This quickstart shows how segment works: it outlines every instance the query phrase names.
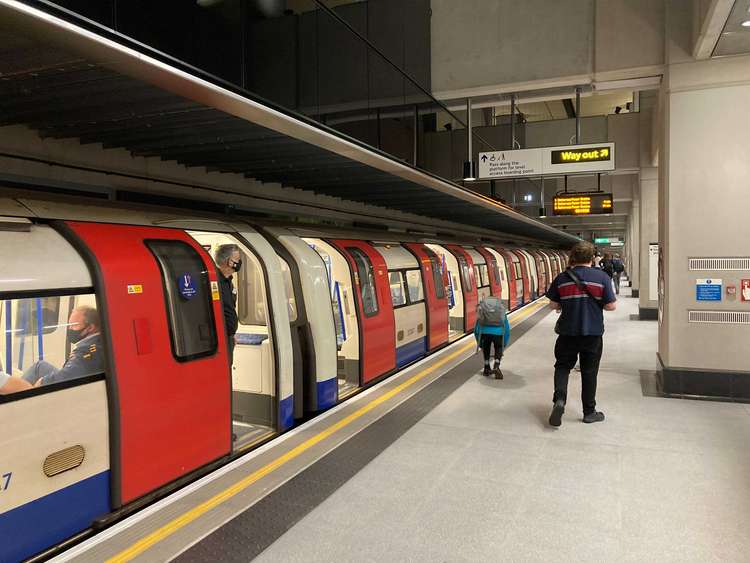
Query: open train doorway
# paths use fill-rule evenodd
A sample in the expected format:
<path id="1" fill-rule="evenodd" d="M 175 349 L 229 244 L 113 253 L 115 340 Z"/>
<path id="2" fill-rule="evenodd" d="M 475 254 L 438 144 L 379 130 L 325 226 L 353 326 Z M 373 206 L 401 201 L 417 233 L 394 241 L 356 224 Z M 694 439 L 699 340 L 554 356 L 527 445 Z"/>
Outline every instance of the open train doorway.
<path id="1" fill-rule="evenodd" d="M 439 245 L 433 244 L 426 244 L 426 246 L 435 253 L 440 261 L 446 283 L 446 291 L 448 295 L 449 313 L 449 330 L 448 341 L 453 342 L 465 334 L 465 326 L 464 301 L 461 283 L 461 276 L 457 258 L 445 248 Z"/>
<path id="2" fill-rule="evenodd" d="M 232 391 L 232 416 L 233 450 L 245 449 L 276 433 L 277 407 L 277 390 L 276 363 L 273 331 L 270 325 L 266 281 L 263 265 L 254 252 L 234 236 L 224 233 L 187 231 L 214 259 L 223 245 L 234 245 L 239 249 L 242 265 L 238 272 L 230 277 L 236 299 L 236 306 L 239 324 L 235 338 L 235 345 L 231 369 Z"/>
<path id="3" fill-rule="evenodd" d="M 315 238 L 304 238 L 305 242 L 318 253 L 326 266 L 331 303 L 333 311 L 336 332 L 338 396 L 340 401 L 350 395 L 360 387 L 360 356 L 359 327 L 353 285 L 352 274 L 346 259 L 337 249 L 324 240 Z"/>

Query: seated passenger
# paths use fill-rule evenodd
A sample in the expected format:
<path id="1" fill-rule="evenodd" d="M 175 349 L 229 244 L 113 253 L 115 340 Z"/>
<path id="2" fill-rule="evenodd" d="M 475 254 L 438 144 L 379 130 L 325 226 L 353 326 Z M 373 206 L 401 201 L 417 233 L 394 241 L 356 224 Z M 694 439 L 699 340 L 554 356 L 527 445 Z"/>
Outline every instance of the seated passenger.
<path id="1" fill-rule="evenodd" d="M 0 370 L 0 395 L 5 395 L 14 393 L 32 388 L 31 384 L 21 378 L 12 376 Z"/>
<path id="2" fill-rule="evenodd" d="M 57 369 L 48 362 L 42 360 L 37 362 L 25 371 L 23 379 L 35 386 L 46 385 L 101 373 L 104 371 L 104 363 L 101 348 L 100 319 L 96 309 L 88 306 L 81 306 L 74 309 L 69 318 L 68 337 L 74 345 L 69 358 L 61 368 Z"/>

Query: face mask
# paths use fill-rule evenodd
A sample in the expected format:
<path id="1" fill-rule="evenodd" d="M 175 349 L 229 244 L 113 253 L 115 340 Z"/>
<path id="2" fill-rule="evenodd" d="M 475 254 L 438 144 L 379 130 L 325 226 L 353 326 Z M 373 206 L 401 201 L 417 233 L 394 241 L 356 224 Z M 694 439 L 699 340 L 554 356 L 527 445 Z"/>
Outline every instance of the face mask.
<path id="1" fill-rule="evenodd" d="M 239 261 L 234 262 L 233 266 L 232 266 L 235 272 L 239 272 L 242 266 L 242 260 L 237 260 Z"/>
<path id="2" fill-rule="evenodd" d="M 77 329 L 68 328 L 67 332 L 69 340 L 73 343 L 77 343 L 84 338 L 83 333 L 86 329 L 75 330 Z"/>

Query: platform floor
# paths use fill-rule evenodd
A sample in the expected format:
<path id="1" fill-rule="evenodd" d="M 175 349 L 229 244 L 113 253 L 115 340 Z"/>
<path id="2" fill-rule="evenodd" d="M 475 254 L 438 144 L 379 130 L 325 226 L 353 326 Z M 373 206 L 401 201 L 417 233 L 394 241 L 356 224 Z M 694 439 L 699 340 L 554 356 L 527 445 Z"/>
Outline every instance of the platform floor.
<path id="1" fill-rule="evenodd" d="M 569 404 L 560 430 L 547 426 L 551 397 L 551 375 L 554 314 L 549 314 L 507 350 L 503 365 L 505 380 L 492 381 L 475 374 L 422 417 L 401 436 L 262 552 L 256 562 L 322 561 L 748 561 L 750 538 L 745 524 L 750 513 L 750 409 L 747 405 L 647 397 L 642 393 L 641 370 L 654 370 L 657 322 L 630 320 L 637 311 L 637 300 L 622 296 L 618 310 L 608 315 L 605 348 L 600 374 L 598 400 L 608 419 L 603 424 L 585 425 L 580 420 L 580 379 L 572 373 Z M 477 373 L 481 362 L 474 357 L 462 365 Z M 195 560 L 200 551 L 188 550 L 179 560 Z"/>

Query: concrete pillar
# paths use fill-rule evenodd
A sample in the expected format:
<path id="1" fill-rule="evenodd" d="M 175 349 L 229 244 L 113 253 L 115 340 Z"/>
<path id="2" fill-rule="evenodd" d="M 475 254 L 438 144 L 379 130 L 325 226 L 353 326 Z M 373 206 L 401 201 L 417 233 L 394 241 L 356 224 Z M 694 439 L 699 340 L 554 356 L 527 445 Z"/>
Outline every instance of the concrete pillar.
<path id="1" fill-rule="evenodd" d="M 638 298 L 640 285 L 640 188 L 638 183 L 634 188 L 630 214 L 628 220 L 628 233 L 627 238 L 628 252 L 627 250 L 628 260 L 627 272 L 631 285 L 632 296 Z"/>
<path id="2" fill-rule="evenodd" d="M 660 363 L 659 382 L 667 394 L 750 398 L 750 321 L 750 301 L 741 300 L 739 286 L 741 279 L 750 279 L 750 269 L 740 263 L 726 264 L 724 268 L 711 269 L 716 263 L 689 266 L 691 258 L 750 258 L 750 224 L 748 220 L 750 164 L 748 149 L 750 145 L 750 56 L 729 57 L 695 62 L 680 53 L 687 43 L 679 9 L 675 7 L 670 13 L 678 20 L 670 31 L 668 50 L 672 63 L 668 66 L 662 90 L 662 102 L 659 198 L 659 226 L 662 249 L 660 277 L 664 288 L 660 303 L 661 314 L 658 351 Z M 719 301 L 698 300 L 695 285 L 700 278 L 723 281 Z M 727 285 L 738 285 L 738 296 L 727 294 Z"/>
<path id="3" fill-rule="evenodd" d="M 657 320 L 658 296 L 655 286 L 658 273 L 652 261 L 650 248 L 652 244 L 658 244 L 659 240 L 658 219 L 658 168 L 641 168 L 639 181 L 640 187 L 638 216 L 639 226 L 638 232 L 639 236 L 639 283 L 638 287 L 639 309 L 639 315 L 642 320 Z"/>

